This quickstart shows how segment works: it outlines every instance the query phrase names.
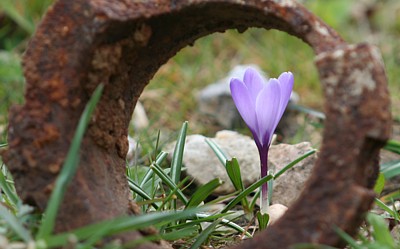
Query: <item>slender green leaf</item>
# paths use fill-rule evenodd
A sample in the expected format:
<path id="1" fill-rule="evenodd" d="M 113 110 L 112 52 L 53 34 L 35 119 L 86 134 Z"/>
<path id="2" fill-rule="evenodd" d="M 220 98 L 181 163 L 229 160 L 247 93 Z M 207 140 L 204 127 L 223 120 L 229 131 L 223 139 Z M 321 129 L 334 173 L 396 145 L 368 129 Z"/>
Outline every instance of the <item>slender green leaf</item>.
<path id="1" fill-rule="evenodd" d="M 245 235 L 249 238 L 252 238 L 252 236 L 249 232 L 244 229 L 239 225 L 233 222 L 228 220 L 229 219 L 221 219 L 221 224 L 222 224 L 235 230 L 240 233 Z M 197 214 L 198 217 L 202 217 L 201 214 Z"/>
<path id="2" fill-rule="evenodd" d="M 54 189 L 51 195 L 45 212 L 43 221 L 39 228 L 37 236 L 38 240 L 47 238 L 52 232 L 54 227 L 55 221 L 56 216 L 59 209 L 60 204 L 63 198 L 68 185 L 72 179 L 77 169 L 78 164 L 79 160 L 79 151 L 82 140 L 85 132 L 90 120 L 91 115 L 95 109 L 96 106 L 101 96 L 103 88 L 103 85 L 99 85 L 95 90 L 84 111 L 80 119 L 74 136 L 63 166 L 61 171 L 55 183 Z"/>
<path id="3" fill-rule="evenodd" d="M 158 211 L 161 211 L 164 206 L 171 203 L 170 202 L 171 200 L 174 201 L 177 199 L 177 195 L 176 192 L 179 191 L 183 191 L 182 187 L 190 178 L 191 177 L 187 176 L 177 185 L 175 186 L 177 187 L 171 190 L 166 198 L 165 197 L 162 204 L 158 209 Z M 175 206 L 174 205 L 174 210 L 176 210 Z"/>
<path id="4" fill-rule="evenodd" d="M 152 198 L 155 196 L 158 190 L 158 187 L 161 181 L 161 179 L 156 175 L 154 175 L 154 170 L 152 170 L 150 166 L 144 176 L 140 183 L 140 189 L 141 189 L 145 192 Z M 168 153 L 164 152 L 160 152 L 156 158 L 155 162 L 152 162 L 152 164 L 157 163 L 155 164 L 160 165 L 166 158 L 168 154 Z M 137 195 L 135 199 L 138 202 L 143 202 L 144 199 L 139 195 Z M 162 171 L 166 172 L 164 173 L 169 172 L 169 168 Z M 143 206 L 143 212 L 145 212 L 146 208 L 147 207 Z"/>
<path id="5" fill-rule="evenodd" d="M 137 239 L 131 241 L 123 246 L 123 248 L 135 248 L 140 245 L 147 242 L 152 241 L 158 241 L 162 239 L 165 240 L 169 241 L 173 241 L 186 238 L 195 236 L 198 232 L 198 228 L 195 226 L 191 227 L 186 227 L 182 229 L 178 230 L 170 231 L 172 232 L 163 233 L 147 236 Z"/>
<path id="6" fill-rule="evenodd" d="M 390 233 L 388 226 L 385 221 L 382 217 L 376 214 L 372 213 L 368 213 L 367 215 L 367 219 L 368 223 L 373 227 L 372 237 L 373 236 L 375 240 L 381 244 L 386 245 L 391 248 L 395 248 L 395 243 Z"/>
<path id="7" fill-rule="evenodd" d="M 400 197 L 400 190 L 396 190 L 396 191 L 391 192 L 381 197 L 380 196 L 380 200 L 384 202 L 388 202 L 392 200 L 399 199 Z"/>
<path id="8" fill-rule="evenodd" d="M 256 192 L 252 198 L 251 202 L 249 206 L 249 210 L 254 210 L 254 208 L 258 198 L 259 198 L 261 191 L 260 187 Z"/>
<path id="9" fill-rule="evenodd" d="M 19 198 L 15 192 L 15 191 L 12 190 L 6 180 L 6 176 L 4 175 L 3 170 L 0 170 L 0 185 L 1 189 L 9 199 L 15 207 L 20 201 Z"/>
<path id="10" fill-rule="evenodd" d="M 178 230 L 170 231 L 172 232 L 164 233 L 160 234 L 161 238 L 165 240 L 172 241 L 185 238 L 192 237 L 197 234 L 198 230 L 198 227 L 196 226 L 189 226 Z"/>
<path id="11" fill-rule="evenodd" d="M 8 144 L 6 143 L 2 144 L 0 144 L 0 148 L 3 148 L 8 146 Z"/>
<path id="12" fill-rule="evenodd" d="M 274 185 L 273 186 L 274 182 L 274 179 L 276 178 L 273 178 L 267 182 L 268 189 L 267 194 L 268 195 L 267 200 L 267 206 L 271 206 L 270 205 L 272 202 L 273 189 Z"/>
<path id="13" fill-rule="evenodd" d="M 177 188 L 177 186 L 167 174 L 156 164 L 152 164 L 150 167 L 162 180 L 170 189 L 177 189 L 177 192 L 176 192 L 179 199 L 181 199 L 184 204 L 187 205 L 188 200 L 187 200 L 186 196 L 182 193 L 180 189 Z"/>
<path id="14" fill-rule="evenodd" d="M 186 223 L 182 223 L 169 227 L 170 229 L 183 228 L 181 227 L 191 226 L 199 224 L 203 222 L 211 222 L 224 216 L 231 214 L 232 213 L 220 213 L 211 215 L 202 213 L 197 213 L 196 215 L 197 219 L 190 220 L 191 218 L 187 219 Z M 224 219 L 221 219 L 221 224 L 222 224 L 233 229 L 242 234 L 245 234 L 248 238 L 252 238 L 252 235 L 240 226 L 237 224 L 227 219 L 222 218 Z"/>
<path id="15" fill-rule="evenodd" d="M 292 110 L 296 110 L 310 115 L 318 118 L 324 120 L 326 117 L 324 113 L 311 108 L 296 104 L 289 104 L 288 107 L 289 108 Z"/>
<path id="16" fill-rule="evenodd" d="M 294 166 L 299 162 L 313 154 L 318 150 L 316 150 L 314 149 L 309 151 L 303 155 L 299 157 L 287 165 L 274 175 L 274 179 L 276 179 L 281 175 Z"/>
<path id="17" fill-rule="evenodd" d="M 143 199 L 148 200 L 152 200 L 152 198 L 142 189 L 138 186 L 135 182 L 128 178 L 128 183 L 131 190 L 143 198 Z M 151 202 L 151 205 L 156 209 L 158 209 L 159 208 L 157 204 L 155 202 Z"/>
<path id="18" fill-rule="evenodd" d="M 154 151 L 154 155 L 155 153 L 154 157 L 157 158 L 156 155 L 157 152 L 159 148 L 160 142 L 161 131 L 159 129 L 157 135 L 156 143 Z"/>
<path id="19" fill-rule="evenodd" d="M 185 223 L 181 223 L 173 225 L 172 225 L 167 229 L 179 229 L 184 227 L 189 226 L 199 225 L 200 223 L 207 222 L 212 222 L 222 217 L 232 214 L 233 213 L 229 212 L 227 213 L 218 213 L 210 215 L 211 214 L 201 213 L 197 213 L 192 217 L 188 217 Z M 228 221 L 229 223 L 229 220 L 225 220 Z"/>
<path id="20" fill-rule="evenodd" d="M 365 249 L 364 247 L 360 245 L 349 235 L 345 232 L 339 228 L 337 227 L 332 228 L 334 229 L 337 234 L 351 246 L 355 249 Z"/>
<path id="21" fill-rule="evenodd" d="M 185 121 L 182 126 L 178 137 L 176 143 L 173 154 L 170 170 L 170 175 L 173 183 L 177 184 L 180 180 L 182 168 L 183 158 L 184 149 L 186 140 L 186 136 L 188 123 L 189 122 Z M 172 200 L 172 205 L 175 210 L 177 209 L 177 205 L 176 200 Z"/>
<path id="22" fill-rule="evenodd" d="M 188 210 L 181 211 L 157 212 L 143 215 L 139 216 L 119 217 L 112 220 L 103 221 L 98 223 L 89 225 L 72 231 L 50 236 L 44 239 L 44 243 L 49 247 L 58 247 L 66 244 L 72 233 L 79 240 L 77 241 L 82 241 L 91 237 L 99 227 L 109 227 L 108 231 L 103 235 L 109 236 L 127 231 L 131 231 L 156 225 L 159 226 L 170 223 L 170 222 L 182 219 L 186 219 L 194 216 L 200 209 L 186 209 Z"/>
<path id="23" fill-rule="evenodd" d="M 171 173 L 170 171 L 172 181 L 176 184 L 180 181 L 181 172 L 183 156 L 184 149 L 186 138 L 188 123 L 186 120 L 183 124 L 178 137 L 175 147 L 172 159 L 171 166 Z"/>
<path id="24" fill-rule="evenodd" d="M 154 171 L 149 168 L 149 170 L 148 170 L 143 178 L 143 179 L 140 184 L 140 187 L 143 188 L 144 184 L 149 181 L 152 177 L 154 173 Z M 161 151 L 158 155 L 155 161 L 155 164 L 160 165 L 164 162 L 167 157 L 168 153 Z"/>
<path id="25" fill-rule="evenodd" d="M 384 148 L 385 149 L 392 152 L 399 154 L 400 154 L 400 141 L 394 140 L 389 140 L 386 144 Z"/>
<path id="26" fill-rule="evenodd" d="M 260 231 L 265 229 L 267 227 L 269 220 L 270 219 L 269 214 L 265 213 L 265 214 L 260 213 L 262 212 L 257 212 L 257 218 L 259 226 L 259 229 Z"/>
<path id="27" fill-rule="evenodd" d="M 98 242 L 104 238 L 111 228 L 111 224 L 107 224 L 103 226 L 100 226 L 96 229 L 94 230 L 92 235 L 81 245 L 77 248 L 82 249 L 93 249 L 93 246 Z"/>
<path id="28" fill-rule="evenodd" d="M 232 208 L 244 198 L 252 192 L 268 181 L 274 177 L 271 175 L 267 175 L 256 182 L 254 183 L 243 191 L 236 197 L 227 204 L 226 207 L 220 212 L 223 213 L 228 211 Z"/>
<path id="29" fill-rule="evenodd" d="M 8 16 L 22 28 L 31 35 L 34 32 L 35 28 L 33 21 L 29 20 L 22 15 L 17 9 L 11 0 L 1 0 L 0 3 L 0 9 L 2 9 L 6 14 Z"/>
<path id="30" fill-rule="evenodd" d="M 209 139 L 205 139 L 206 142 L 214 152 L 223 166 L 225 167 L 226 165 L 226 161 L 229 160 L 227 155 L 225 153 L 219 146 L 219 145 L 214 142 L 213 140 Z"/>
<path id="31" fill-rule="evenodd" d="M 381 195 L 379 194 L 383 191 L 385 184 L 385 175 L 384 177 L 383 173 L 379 173 L 379 175 L 376 181 L 374 188 L 374 192 L 379 195 Z"/>
<path id="32" fill-rule="evenodd" d="M 242 181 L 240 167 L 238 162 L 236 158 L 232 158 L 232 160 L 227 160 L 226 163 L 226 170 L 229 177 L 236 190 L 244 191 L 244 186 Z"/>
<path id="33" fill-rule="evenodd" d="M 195 249 L 200 248 L 201 245 L 207 240 L 210 235 L 215 229 L 216 227 L 221 221 L 220 218 L 212 223 L 205 229 L 200 233 L 196 240 L 192 245 L 190 248 L 191 249 Z"/>
<path id="34" fill-rule="evenodd" d="M 244 189 L 244 185 L 242 181 L 241 173 L 239 164 L 236 158 L 232 158 L 231 160 L 227 160 L 226 163 L 226 170 L 229 177 L 236 190 L 243 191 Z M 245 198 L 241 200 L 242 204 L 242 205 L 245 212 L 249 212 L 249 204 L 247 198 Z"/>
<path id="35" fill-rule="evenodd" d="M 223 182 L 219 179 L 216 179 L 212 180 L 206 184 L 198 188 L 189 200 L 185 208 L 189 208 L 198 206 L 201 202 L 205 200 L 215 189 L 222 185 Z"/>
<path id="36" fill-rule="evenodd" d="M 389 215 L 398 221 L 400 221 L 400 217 L 398 213 L 399 212 L 397 212 L 393 210 L 388 206 L 380 200 L 376 198 L 375 199 L 375 204 L 381 208 L 382 209 L 389 213 Z"/>
<path id="37" fill-rule="evenodd" d="M 384 175 L 385 179 L 389 179 L 398 175 L 400 175 L 400 160 L 396 160 L 396 161 L 389 162 L 381 165 L 381 169 L 380 170 L 383 175 Z"/>
<path id="38" fill-rule="evenodd" d="M 226 195 L 221 196 L 213 200 L 209 200 L 211 201 L 207 202 L 207 205 L 218 204 L 222 202 L 224 202 L 229 199 L 231 199 L 231 197 L 233 197 L 240 193 L 242 191 L 237 191 L 230 193 Z"/>
<path id="39" fill-rule="evenodd" d="M 388 246 L 391 248 L 395 248 L 395 243 L 392 237 L 388 228 L 388 226 L 383 218 L 376 214 L 372 213 L 368 213 L 366 218 L 369 224 L 373 227 L 373 231 L 372 234 L 375 240 L 380 243 Z"/>
<path id="40" fill-rule="evenodd" d="M 32 239 L 32 238 L 29 231 L 25 228 L 23 226 L 12 213 L 7 210 L 4 206 L 0 205 L 0 218 L 1 216 L 4 220 L 17 235 L 27 243 L 33 240 Z"/>

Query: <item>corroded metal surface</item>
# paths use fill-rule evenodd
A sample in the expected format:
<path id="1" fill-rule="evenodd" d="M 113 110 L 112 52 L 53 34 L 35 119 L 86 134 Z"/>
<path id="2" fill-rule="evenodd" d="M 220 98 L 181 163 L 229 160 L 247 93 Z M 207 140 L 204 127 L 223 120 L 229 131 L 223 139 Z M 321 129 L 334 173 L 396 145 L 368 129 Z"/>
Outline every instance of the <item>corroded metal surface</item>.
<path id="1" fill-rule="evenodd" d="M 41 208 L 45 207 L 55 179 L 63 162 L 79 118 L 90 95 L 98 84 L 105 84 L 104 93 L 92 120 L 81 149 L 79 170 L 68 190 L 57 221 L 57 231 L 63 231 L 129 212 L 129 192 L 125 177 L 125 157 L 128 147 L 127 138 L 128 124 L 135 104 L 143 89 L 161 65 L 183 48 L 201 37 L 211 33 L 233 28 L 244 30 L 249 27 L 258 27 L 282 30 L 300 38 L 314 49 L 326 99 L 325 110 L 327 115 L 322 150 L 314 172 L 303 194 L 282 219 L 254 239 L 244 243 L 237 248 L 287 248 L 292 244 L 300 242 L 324 243 L 337 246 L 341 241 L 331 227 L 337 226 L 353 235 L 362 219 L 362 213 L 370 208 L 374 195 L 370 189 L 376 176 L 378 151 L 389 136 L 390 124 L 389 101 L 384 70 L 377 49 L 366 44 L 347 45 L 338 34 L 295 1 L 251 0 L 247 1 L 229 0 L 154 0 L 144 1 L 122 0 L 59 0 L 49 10 L 29 45 L 24 58 L 24 70 L 27 86 L 24 105 L 13 108 L 10 113 L 9 148 L 3 156 L 13 174 L 19 194 L 24 200 Z M 159 248 L 155 243 L 144 248 Z M 131 239 L 141 235 L 131 233 Z"/>

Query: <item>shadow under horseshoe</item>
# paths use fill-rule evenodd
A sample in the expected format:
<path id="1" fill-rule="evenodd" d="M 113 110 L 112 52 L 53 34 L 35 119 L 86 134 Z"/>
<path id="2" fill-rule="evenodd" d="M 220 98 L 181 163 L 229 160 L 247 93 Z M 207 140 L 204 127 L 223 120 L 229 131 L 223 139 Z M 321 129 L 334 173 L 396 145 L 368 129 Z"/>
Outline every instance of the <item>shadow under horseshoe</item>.
<path id="1" fill-rule="evenodd" d="M 24 105 L 12 108 L 10 113 L 9 136 L 9 148 L 4 154 L 4 160 L 13 174 L 18 192 L 23 200 L 44 209 L 55 180 L 68 150 L 74 131 L 84 107 L 96 86 L 101 83 L 105 85 L 103 96 L 94 114 L 80 151 L 81 160 L 77 174 L 68 189 L 57 220 L 57 231 L 64 231 L 97 221 L 114 217 L 128 212 L 129 202 L 129 191 L 125 176 L 125 156 L 128 149 L 127 136 L 128 126 L 135 103 L 146 85 L 162 64 L 172 57 L 182 48 L 208 34 L 234 28 L 241 30 L 250 27 L 282 30 L 301 39 L 314 49 L 321 82 L 324 90 L 326 119 L 322 147 L 315 169 L 298 201 L 294 203 L 279 221 L 254 238 L 236 247 L 241 249 L 272 248 L 287 248 L 291 245 L 302 242 L 327 244 L 334 246 L 340 245 L 341 239 L 333 230 L 334 225 L 351 234 L 355 233 L 363 218 L 362 214 L 372 206 L 374 194 L 371 189 L 377 173 L 379 150 L 390 136 L 391 120 L 386 78 L 379 51 L 369 44 L 347 45 L 338 34 L 298 3 L 291 0 L 242 1 L 232 0 L 154 0 L 144 1 L 118 0 L 59 0 L 50 8 L 31 41 L 24 57 L 23 64 L 27 86 Z M 144 248 L 159 248 L 155 244 Z"/>

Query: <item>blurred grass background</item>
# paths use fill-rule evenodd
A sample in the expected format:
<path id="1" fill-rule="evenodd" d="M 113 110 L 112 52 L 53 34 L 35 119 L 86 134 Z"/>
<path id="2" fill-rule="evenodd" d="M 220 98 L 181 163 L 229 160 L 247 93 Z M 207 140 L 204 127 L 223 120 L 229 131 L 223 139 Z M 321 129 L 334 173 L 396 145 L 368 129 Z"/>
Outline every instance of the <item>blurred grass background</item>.
<path id="1" fill-rule="evenodd" d="M 176 130 L 184 120 L 189 120 L 191 133 L 197 132 L 209 135 L 214 131 L 212 124 L 197 111 L 196 104 L 196 96 L 200 89 L 224 77 L 237 64 L 257 64 L 272 77 L 277 77 L 282 71 L 292 71 L 295 76 L 295 90 L 300 96 L 300 104 L 322 111 L 323 99 L 316 69 L 313 63 L 314 56 L 312 50 L 298 39 L 278 31 L 268 31 L 260 29 L 250 29 L 241 34 L 234 30 L 213 34 L 196 41 L 193 47 L 186 47 L 161 68 L 142 94 L 141 99 L 151 122 L 149 129 Z M 350 43 L 367 42 L 375 44 L 381 49 L 386 67 L 391 95 L 394 118 L 400 121 L 400 89 L 399 85 L 400 43 L 400 0 L 360 0 L 356 1 L 340 0 L 304 0 L 303 3 L 312 11 L 337 31 Z M 0 144 L 6 141 L 7 112 L 12 104 L 19 104 L 23 102 L 24 84 L 20 62 L 22 54 L 41 17 L 53 0 L 0 0 L 0 135 Z"/>

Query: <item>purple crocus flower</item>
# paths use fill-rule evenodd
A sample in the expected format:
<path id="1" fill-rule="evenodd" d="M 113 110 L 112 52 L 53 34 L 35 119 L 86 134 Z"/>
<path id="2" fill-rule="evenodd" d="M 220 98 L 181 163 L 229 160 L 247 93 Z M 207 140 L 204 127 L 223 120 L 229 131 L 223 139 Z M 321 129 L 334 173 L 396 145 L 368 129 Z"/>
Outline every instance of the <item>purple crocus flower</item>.
<path id="1" fill-rule="evenodd" d="M 267 176 L 268 170 L 268 152 L 274 132 L 284 112 L 289 100 L 292 90 L 294 82 L 293 74 L 290 72 L 285 72 L 280 75 L 278 79 L 272 78 L 267 81 L 253 68 L 248 68 L 246 71 L 242 80 L 235 78 L 231 79 L 230 86 L 233 100 L 240 114 L 252 133 L 260 155 L 261 167 L 261 177 Z M 261 188 L 261 208 L 264 212 L 268 207 L 268 185 L 264 184 Z M 264 201 L 266 206 L 263 205 Z"/>

